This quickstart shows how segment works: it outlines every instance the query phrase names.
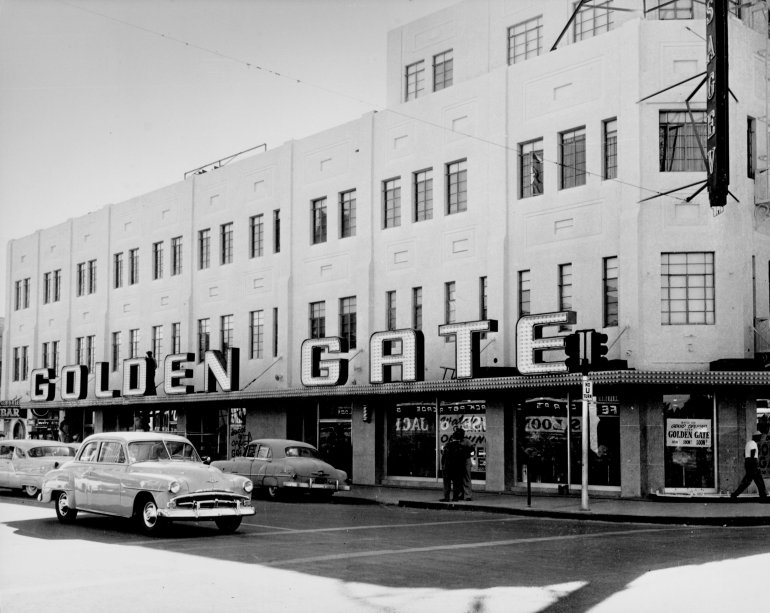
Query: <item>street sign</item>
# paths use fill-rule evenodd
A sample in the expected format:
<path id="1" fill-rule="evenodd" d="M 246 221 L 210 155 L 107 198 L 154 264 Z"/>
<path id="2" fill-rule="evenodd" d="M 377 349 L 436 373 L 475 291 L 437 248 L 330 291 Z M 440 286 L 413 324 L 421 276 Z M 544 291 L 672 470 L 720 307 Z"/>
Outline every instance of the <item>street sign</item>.
<path id="1" fill-rule="evenodd" d="M 582 399 L 585 401 L 591 401 L 593 398 L 593 382 L 589 380 L 584 378 L 583 382 L 582 393 Z"/>

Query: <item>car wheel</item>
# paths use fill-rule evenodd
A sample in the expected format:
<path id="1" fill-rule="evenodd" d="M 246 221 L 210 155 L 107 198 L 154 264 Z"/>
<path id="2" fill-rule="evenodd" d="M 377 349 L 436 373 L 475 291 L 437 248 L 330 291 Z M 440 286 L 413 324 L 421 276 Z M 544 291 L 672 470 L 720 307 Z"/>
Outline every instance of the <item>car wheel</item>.
<path id="1" fill-rule="evenodd" d="M 144 534 L 151 535 L 156 535 L 163 531 L 165 522 L 163 518 L 158 515 L 158 508 L 151 495 L 146 495 L 137 500 L 135 508 L 135 519 L 140 529 Z"/>
<path id="2" fill-rule="evenodd" d="M 267 486 L 266 491 L 267 497 L 272 500 L 277 500 L 280 496 L 280 488 L 276 485 L 272 486 Z"/>
<path id="3" fill-rule="evenodd" d="M 235 532 L 239 527 L 242 521 L 242 516 L 233 516 L 231 517 L 223 517 L 215 519 L 215 523 L 220 532 L 227 534 L 231 534 Z"/>
<path id="4" fill-rule="evenodd" d="M 28 485 L 24 487 L 24 490 L 27 495 L 31 497 L 35 497 L 38 493 L 39 492 L 39 488 L 35 486 Z"/>
<path id="5" fill-rule="evenodd" d="M 55 507 L 58 520 L 62 523 L 67 524 L 75 521 L 78 511 L 70 507 L 69 497 L 67 493 L 61 490 L 55 497 Z"/>

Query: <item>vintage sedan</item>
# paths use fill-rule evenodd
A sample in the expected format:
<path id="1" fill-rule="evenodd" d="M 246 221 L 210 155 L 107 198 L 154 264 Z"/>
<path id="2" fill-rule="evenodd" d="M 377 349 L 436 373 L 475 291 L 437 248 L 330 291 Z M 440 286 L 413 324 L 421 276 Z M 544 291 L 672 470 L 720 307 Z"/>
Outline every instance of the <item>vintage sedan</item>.
<path id="1" fill-rule="evenodd" d="M 26 439 L 15 439 L 13 440 L 0 440 L 0 487 L 23 490 L 30 496 L 36 496 L 40 489 L 44 475 L 50 470 L 58 467 L 75 457 L 76 451 L 67 444 L 48 440 Z"/>
<path id="2" fill-rule="evenodd" d="M 283 492 L 290 491 L 313 492 L 328 496 L 337 491 L 349 490 L 347 472 L 335 468 L 321 458 L 317 449 L 307 443 L 285 439 L 260 439 L 249 442 L 243 455 L 232 459 L 212 462 L 212 466 L 216 466 L 225 472 L 240 475 L 253 481 L 255 487 L 262 488 L 270 498 L 275 499 Z"/>
<path id="3" fill-rule="evenodd" d="M 243 516 L 254 515 L 255 509 L 251 503 L 252 482 L 248 478 L 225 474 L 217 468 L 204 464 L 190 441 L 182 436 L 166 433 L 142 432 L 95 433 L 84 440 L 75 459 L 65 465 L 46 474 L 39 499 L 44 502 L 54 501 L 57 517 L 61 523 L 73 523 L 79 511 L 132 518 L 146 534 L 157 534 L 168 521 L 194 521 L 213 520 L 221 532 L 232 533 L 240 526 Z"/>

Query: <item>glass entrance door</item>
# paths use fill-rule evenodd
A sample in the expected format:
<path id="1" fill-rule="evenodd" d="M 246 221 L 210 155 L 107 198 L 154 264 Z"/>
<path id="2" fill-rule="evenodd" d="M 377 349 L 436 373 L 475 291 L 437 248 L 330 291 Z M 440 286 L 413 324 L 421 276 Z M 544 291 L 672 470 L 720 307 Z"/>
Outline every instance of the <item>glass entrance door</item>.
<path id="1" fill-rule="evenodd" d="M 665 466 L 665 489 L 667 493 L 712 493 L 716 492 L 715 411 L 714 396 L 706 394 L 672 394 L 663 396 L 663 413 L 665 432 L 664 462 Z"/>

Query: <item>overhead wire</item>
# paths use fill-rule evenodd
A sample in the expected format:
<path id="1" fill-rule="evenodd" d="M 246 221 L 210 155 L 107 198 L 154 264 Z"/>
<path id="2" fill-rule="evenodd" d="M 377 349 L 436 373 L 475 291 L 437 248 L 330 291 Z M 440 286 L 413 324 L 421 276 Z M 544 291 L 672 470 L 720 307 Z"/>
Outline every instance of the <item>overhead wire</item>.
<path id="1" fill-rule="evenodd" d="M 377 112 L 387 112 L 474 140 L 490 146 L 498 147 L 521 156 L 517 147 L 512 147 L 505 143 L 501 143 L 468 133 L 389 107 L 382 107 L 370 101 L 359 98 L 351 94 L 323 86 L 307 80 L 298 78 L 270 68 L 172 35 L 127 21 L 65 0 L 56 0 L 61 4 L 118 23 L 190 48 L 198 50 L 264 73 L 280 79 L 285 79 L 297 84 L 314 88 L 332 95 L 348 99 L 368 107 Z M 659 197 L 663 197 L 686 204 L 691 204 L 690 200 L 655 189 L 616 178 L 605 178 L 602 173 L 583 169 L 585 175 L 595 177 L 631 188 L 645 191 Z M 558 161 L 543 157 L 541 161 L 551 164 L 557 168 L 570 168 L 570 166 Z"/>

